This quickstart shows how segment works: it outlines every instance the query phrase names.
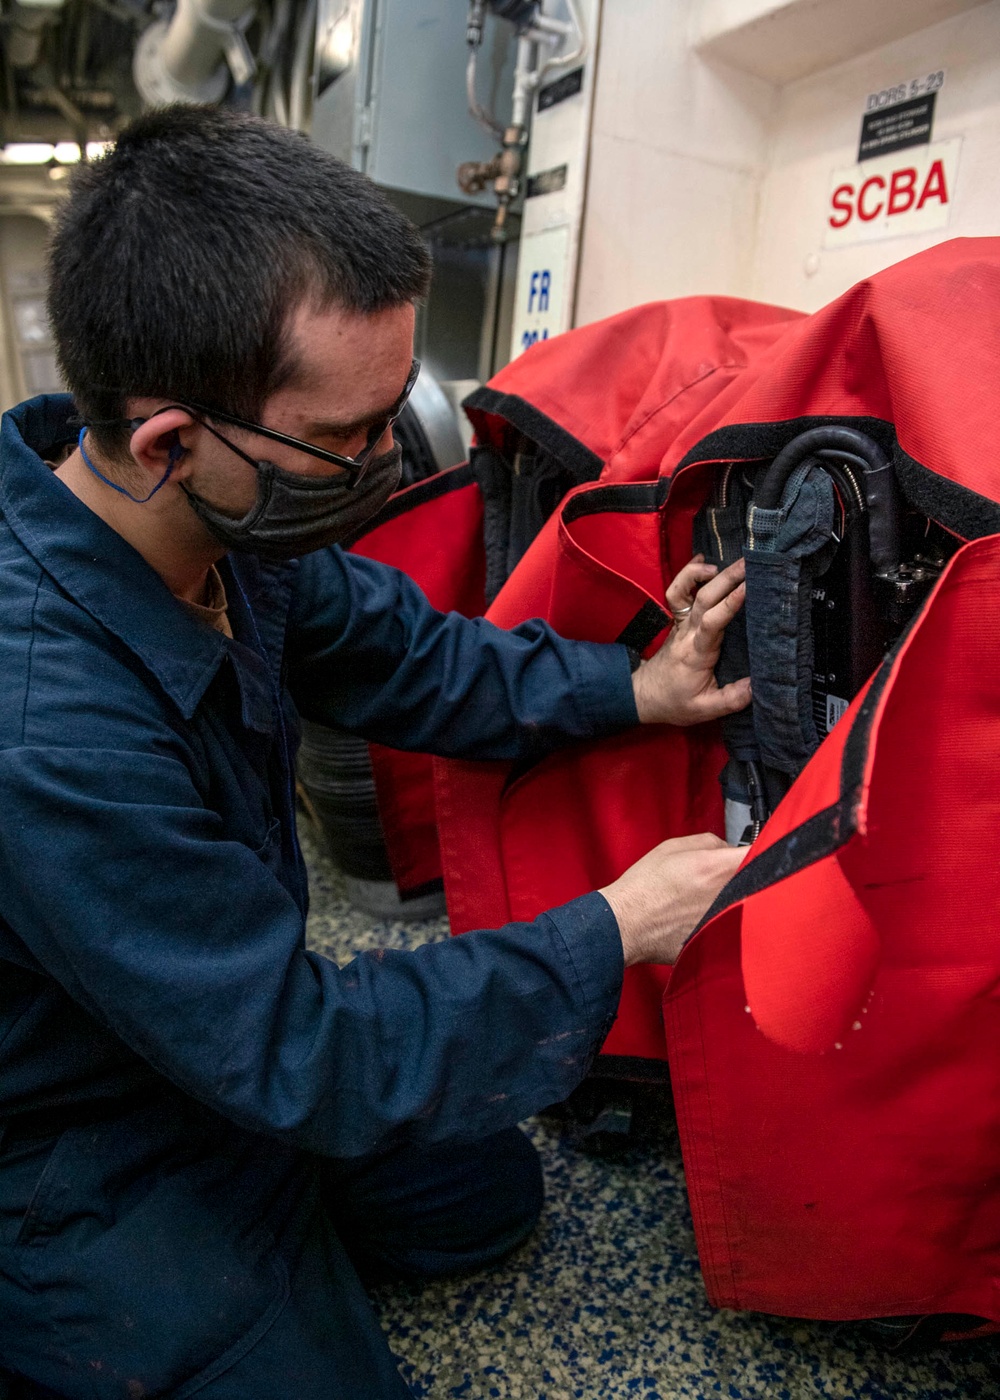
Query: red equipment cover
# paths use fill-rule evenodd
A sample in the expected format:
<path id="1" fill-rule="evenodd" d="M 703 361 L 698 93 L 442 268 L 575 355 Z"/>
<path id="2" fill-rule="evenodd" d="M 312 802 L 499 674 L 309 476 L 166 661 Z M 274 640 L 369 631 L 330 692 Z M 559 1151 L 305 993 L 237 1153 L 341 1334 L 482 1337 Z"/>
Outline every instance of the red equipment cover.
<path id="1" fill-rule="evenodd" d="M 661 483 L 582 487 L 565 500 L 503 590 L 491 614 L 507 626 L 537 612 L 571 635 L 654 644 L 663 585 L 691 553 L 692 521 L 720 461 L 769 459 L 799 431 L 831 420 L 862 428 L 888 452 L 909 502 L 969 544 L 957 553 L 900 643 L 803 771 L 718 904 L 684 949 L 665 990 L 665 1033 L 700 1257 L 710 1297 L 719 1306 L 832 1319 L 957 1312 L 1000 1321 L 1000 939 L 1000 878 L 988 852 L 1000 810 L 1000 665 L 994 622 L 1000 577 L 1000 469 L 991 386 L 1000 375 L 1000 239 L 943 244 L 869 279 L 782 336 L 662 448 Z M 519 775 L 438 763 L 440 834 L 453 917 L 460 927 L 526 913 L 605 882 L 663 835 L 716 825 L 718 747 L 704 730 L 644 732 L 566 751 Z M 606 1049 L 627 1054 L 656 1054 L 651 984 L 631 985 Z"/>
<path id="2" fill-rule="evenodd" d="M 674 970 L 665 1004 L 671 1070 L 701 1264 L 710 1299 L 718 1306 L 833 1319 L 958 1312 L 1000 1321 L 1000 944 L 997 937 L 1000 870 L 985 850 L 1000 810 L 1000 674 L 990 599 L 1000 590 L 1000 538 L 993 536 L 967 545 L 953 560 L 905 641 L 830 736 L 776 813 L 715 914 L 690 941 Z"/>

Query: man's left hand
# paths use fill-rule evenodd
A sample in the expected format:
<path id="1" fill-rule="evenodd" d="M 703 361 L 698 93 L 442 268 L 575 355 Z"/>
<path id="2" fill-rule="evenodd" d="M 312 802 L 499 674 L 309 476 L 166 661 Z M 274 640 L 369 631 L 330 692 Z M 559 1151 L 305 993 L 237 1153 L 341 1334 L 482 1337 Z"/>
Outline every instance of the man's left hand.
<path id="1" fill-rule="evenodd" d="M 640 722 L 688 726 L 739 711 L 751 701 L 749 677 L 719 687 L 713 672 L 719 657 L 725 628 L 743 605 L 745 594 L 744 563 L 741 559 L 720 572 L 699 555 L 678 572 L 666 592 L 666 602 L 675 620 L 665 643 L 653 657 L 642 663 L 633 675 L 634 694 Z"/>

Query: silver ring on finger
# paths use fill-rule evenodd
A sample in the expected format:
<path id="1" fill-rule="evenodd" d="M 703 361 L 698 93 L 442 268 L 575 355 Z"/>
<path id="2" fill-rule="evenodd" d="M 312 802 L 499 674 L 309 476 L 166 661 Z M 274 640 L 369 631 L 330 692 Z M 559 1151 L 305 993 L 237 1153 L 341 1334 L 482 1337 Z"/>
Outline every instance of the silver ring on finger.
<path id="1" fill-rule="evenodd" d="M 694 604 L 693 603 L 681 608 L 672 608 L 671 613 L 672 617 L 676 620 L 687 616 L 692 612 Z"/>

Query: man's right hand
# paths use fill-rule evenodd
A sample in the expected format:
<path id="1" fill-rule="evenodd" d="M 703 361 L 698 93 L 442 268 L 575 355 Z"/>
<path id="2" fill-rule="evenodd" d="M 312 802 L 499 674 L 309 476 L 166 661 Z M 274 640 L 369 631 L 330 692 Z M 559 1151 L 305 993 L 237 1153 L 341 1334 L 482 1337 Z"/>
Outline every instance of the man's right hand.
<path id="1" fill-rule="evenodd" d="M 731 847 L 714 834 L 700 834 L 664 841 L 633 865 L 617 880 L 600 890 L 616 916 L 621 934 L 626 967 L 643 962 L 669 964 L 675 961 L 684 942 L 747 855 L 745 849 Z"/>

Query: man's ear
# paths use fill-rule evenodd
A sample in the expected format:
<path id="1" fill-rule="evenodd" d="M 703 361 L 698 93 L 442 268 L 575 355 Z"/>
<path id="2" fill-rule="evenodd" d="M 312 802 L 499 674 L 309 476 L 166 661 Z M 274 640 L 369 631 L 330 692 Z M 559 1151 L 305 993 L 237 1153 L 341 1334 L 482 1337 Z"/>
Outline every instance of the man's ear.
<path id="1" fill-rule="evenodd" d="M 187 448 L 184 442 L 187 431 L 197 426 L 191 414 L 179 406 L 153 412 L 149 417 L 135 419 L 136 425 L 130 440 L 130 449 L 133 457 L 144 471 L 159 478 L 170 468 L 174 469 L 171 475 L 178 475 L 177 469 L 183 470 L 182 461 Z"/>

